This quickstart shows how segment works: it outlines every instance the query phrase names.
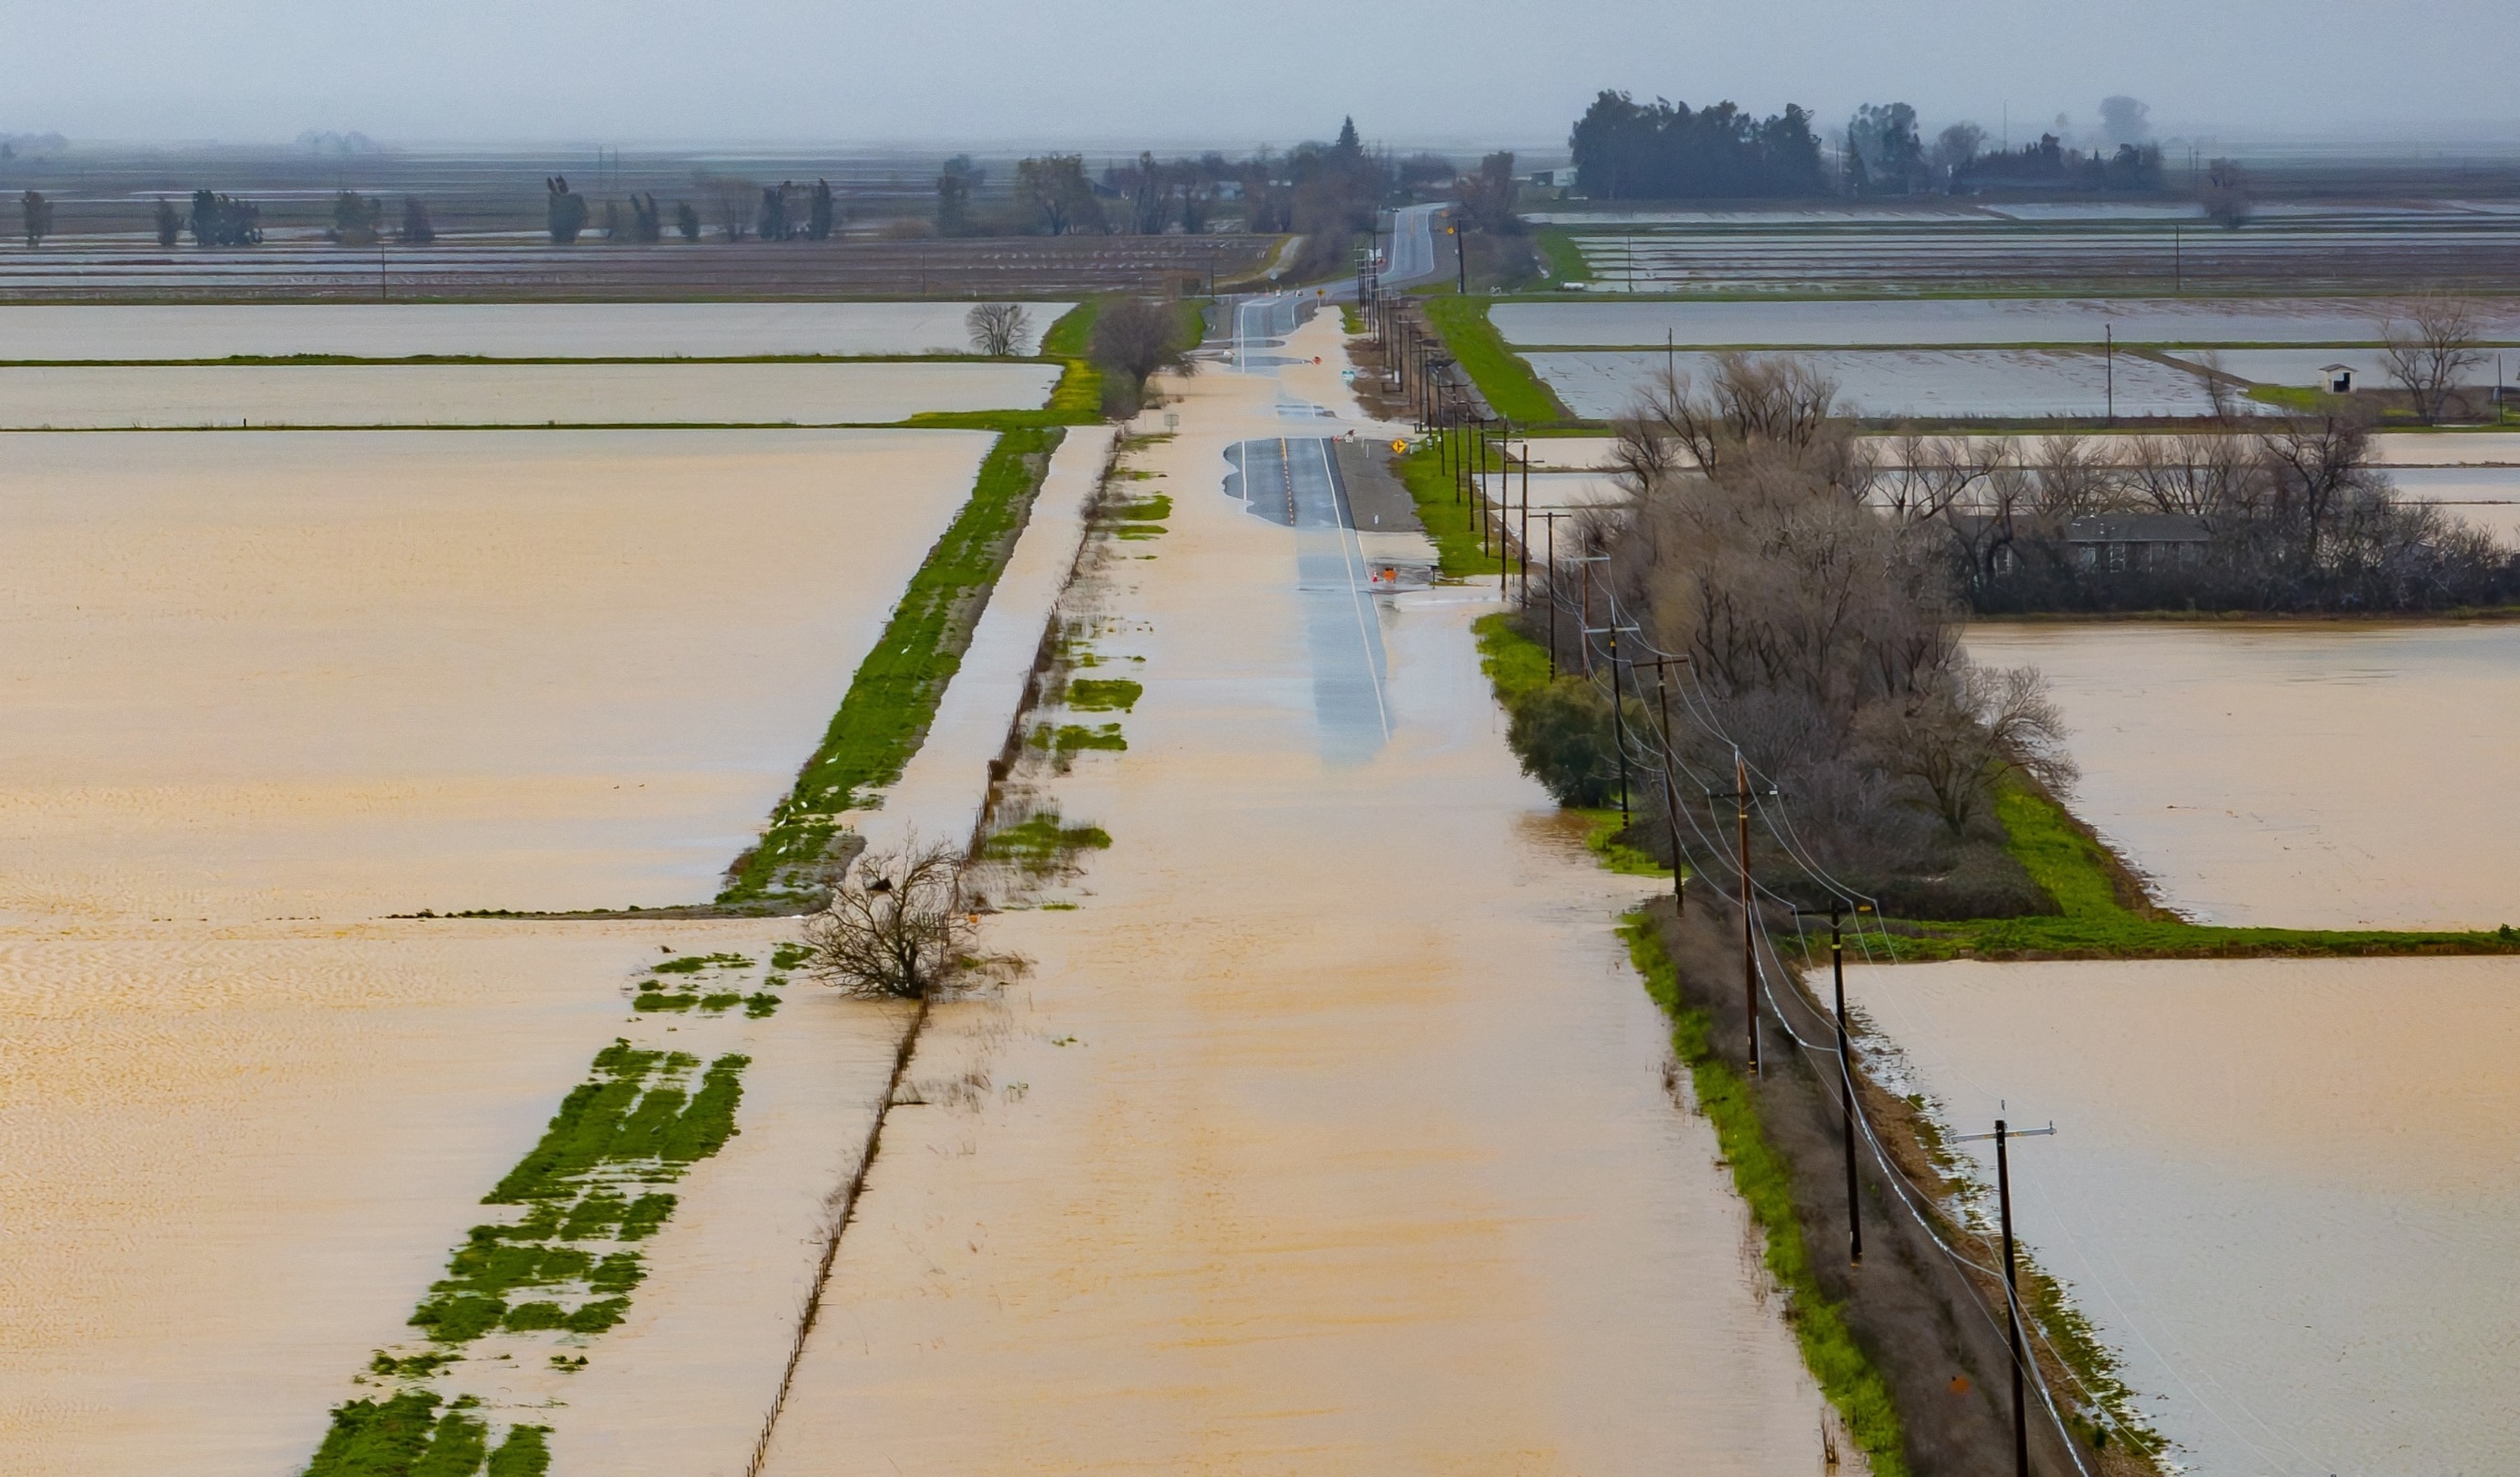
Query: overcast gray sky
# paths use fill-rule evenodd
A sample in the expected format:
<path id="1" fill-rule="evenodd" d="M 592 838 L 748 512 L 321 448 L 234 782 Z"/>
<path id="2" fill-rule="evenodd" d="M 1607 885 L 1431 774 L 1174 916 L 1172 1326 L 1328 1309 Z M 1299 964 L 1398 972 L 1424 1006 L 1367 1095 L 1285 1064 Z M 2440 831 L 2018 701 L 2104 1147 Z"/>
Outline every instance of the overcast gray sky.
<path id="1" fill-rule="evenodd" d="M 1597 89 L 1609 86 L 1699 104 L 1730 97 L 1762 113 L 1800 101 L 1834 126 L 1858 101 L 1912 101 L 1931 127 L 1966 115 L 1995 130 L 2007 104 L 2016 140 L 2064 112 L 2093 129 L 2100 97 L 2122 91 L 2146 99 L 2162 131 L 2412 138 L 2514 129 L 2520 10 L 2507 0 L 2379 6 L 2336 0 L 1955 0 L 1904 7 L 1868 0 L 1294 0 L 1239 5 L 1207 0 L 722 0 L 714 5 L 642 0 L 0 0 L 0 132 L 57 130 L 80 139 L 267 141 L 329 128 L 393 141 L 709 142 L 1281 143 L 1327 135 L 1350 112 L 1369 139 L 1554 145 Z"/>

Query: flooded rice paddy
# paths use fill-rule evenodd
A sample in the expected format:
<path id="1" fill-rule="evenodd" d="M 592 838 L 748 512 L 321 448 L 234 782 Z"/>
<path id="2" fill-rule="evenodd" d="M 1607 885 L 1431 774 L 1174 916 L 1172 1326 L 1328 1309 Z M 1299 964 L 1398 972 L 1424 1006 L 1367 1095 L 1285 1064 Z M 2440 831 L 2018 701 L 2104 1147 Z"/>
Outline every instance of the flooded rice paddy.
<path id="1" fill-rule="evenodd" d="M 648 365 L 429 365 L 0 368 L 0 429 L 50 429 L 314 426 L 745 425 L 877 423 L 902 420 L 922 411 L 975 411 L 1038 406 L 1058 377 L 1058 367 L 1039 364 L 910 362 L 906 363 Z"/>
<path id="2" fill-rule="evenodd" d="M 298 355 L 387 358 L 427 355 L 553 358 L 740 357 L 761 355 L 904 355 L 969 352 L 967 302 L 338 304 L 0 305 L 0 361 L 154 361 Z M 1030 321 L 1019 352 L 1031 353 L 1038 337 L 1072 302 L 1026 303 Z"/>
<path id="3" fill-rule="evenodd" d="M 2110 329 L 2120 343 L 2367 343 L 2377 341 L 2391 300 L 2371 298 L 2214 299 L 2025 297 L 1929 300 L 1500 303 L 1490 317 L 1507 341 L 1519 345 L 1569 347 L 1660 347 L 1668 335 L 1678 347 L 1823 347 L 1838 346 L 2097 345 Z M 2499 340 L 2520 340 L 2520 311 L 2505 307 L 2488 313 L 2487 333 Z"/>
<path id="4" fill-rule="evenodd" d="M 417 909 L 649 907 L 704 899 L 815 740 L 907 577 L 964 499 L 988 437 L 968 432 L 257 433 L 9 437 L 1 518 L 12 559 L 0 727 L 0 1465 L 24 1473 L 267 1473 L 297 1468 L 371 1351 L 410 1335 L 402 1321 L 593 1052 L 619 1034 L 679 1043 L 677 1019 L 631 1012 L 624 986 L 660 950 L 762 950 L 792 923 L 387 920 Z M 888 1062 L 893 1027 L 808 998 L 764 1021 L 726 1021 L 764 1061 L 737 1147 L 693 1177 L 692 1205 L 651 1252 L 658 1280 L 700 1295 L 643 1299 L 612 1370 L 600 1350 L 577 1400 L 598 1410 L 682 1410 L 655 1393 L 618 1394 L 656 1355 L 778 1367 L 833 1179 L 879 1093 L 834 1065 Z M 717 1296 L 731 1286 L 778 1288 L 770 1312 Z M 540 1399 L 528 1378 L 483 1393 Z"/>
<path id="5" fill-rule="evenodd" d="M 2203 377 L 2152 359 L 2121 353 L 2110 363 L 2098 351 L 1982 350 L 1824 350 L 1798 354 L 1840 385 L 1840 403 L 1857 415 L 1875 418 L 2098 418 L 2113 404 L 2120 417 L 2203 416 L 2214 409 Z M 1716 369 L 1713 354 L 1691 351 L 1534 352 L 1526 356 L 1532 367 L 1576 417 L 1606 420 L 1625 414 L 1642 390 L 1669 367 L 1702 385 Z"/>
<path id="6" fill-rule="evenodd" d="M 2520 1368 L 2520 1180 L 2508 1132 L 2520 1109 L 2511 1061 L 2520 1049 L 2520 960 L 2475 958 L 1921 965 L 1849 971 L 1851 1000 L 1900 1049 L 1953 1129 L 1985 1133 L 1997 1115 L 2058 1134 L 2016 1143 L 2009 1158 L 2017 1228 L 2042 1267 L 2068 1282 L 2186 1470 L 2220 1477 L 2325 1477 L 2332 1473 L 2463 1474 L 2502 1470 L 2520 1442 L 2520 1416 L 2507 1393 Z"/>
<path id="7" fill-rule="evenodd" d="M 2495 927 L 2520 918 L 2507 879 L 2520 866 L 2520 839 L 2501 801 L 2519 782 L 2520 625 L 2287 623 L 1978 624 L 1967 632 L 1968 650 L 1983 663 L 2035 665 L 2048 676 L 2083 770 L 2075 809 L 2155 882 L 2163 901 L 2207 922 L 2306 927 Z"/>
<path id="8" fill-rule="evenodd" d="M 1341 404 L 1329 369 L 1192 380 L 1179 435 L 1134 458 L 1172 501 L 1162 535 L 1118 543 L 1085 616 L 1094 657 L 1146 689 L 1125 715 L 1126 752 L 1081 754 L 1064 777 L 1025 772 L 1069 823 L 1102 826 L 1112 842 L 1036 908 L 991 918 L 981 942 L 1034 961 L 1003 996 L 941 1007 L 912 1065 L 916 1094 L 894 1109 L 769 1455 L 772 1473 L 1142 1470 L 1804 1472 L 1819 1466 L 1819 1401 L 1761 1288 L 1756 1249 L 1703 1124 L 1675 1106 L 1663 1088 L 1666 1029 L 1623 961 L 1607 924 L 1639 885 L 1605 876 L 1502 745 L 1457 591 L 1374 602 L 1368 633 L 1384 656 L 1389 738 L 1361 753 L 1351 704 L 1322 702 L 1301 538 L 1219 493 L 1235 443 L 1337 432 L 1342 422 L 1286 429 L 1285 404 Z M 1327 318 L 1295 336 L 1337 347 Z"/>

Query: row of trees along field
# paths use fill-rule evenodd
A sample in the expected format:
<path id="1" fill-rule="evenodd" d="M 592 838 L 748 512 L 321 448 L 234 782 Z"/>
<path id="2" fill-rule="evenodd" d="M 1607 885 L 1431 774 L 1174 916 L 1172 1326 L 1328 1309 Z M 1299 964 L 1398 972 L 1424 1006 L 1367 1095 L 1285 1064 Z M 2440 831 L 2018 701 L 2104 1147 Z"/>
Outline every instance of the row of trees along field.
<path id="1" fill-rule="evenodd" d="M 948 158 L 938 172 L 932 215 L 888 218 L 880 229 L 894 238 L 1200 234 L 1233 226 L 1251 233 L 1302 235 L 1307 246 L 1293 266 L 1303 276 L 1343 266 L 1355 238 L 1371 231 L 1378 209 L 1423 198 L 1461 198 L 1472 222 L 1492 231 L 1515 232 L 1511 153 L 1492 155 L 1467 176 L 1439 154 L 1401 157 L 1364 144 L 1351 117 L 1332 139 L 1233 159 L 1218 152 L 1159 160 L 1150 151 L 1093 172 L 1080 153 L 1022 157 L 993 190 L 990 169 L 966 155 Z M 568 246 L 590 238 L 637 246 L 664 241 L 825 241 L 839 233 L 847 214 L 827 180 L 770 185 L 701 173 L 694 176 L 695 199 L 661 202 L 652 192 L 597 201 L 557 174 L 545 180 L 545 228 L 552 243 Z M 431 245 L 438 237 L 425 201 L 407 195 L 392 227 L 384 200 L 344 188 L 334 201 L 325 239 L 348 246 Z M 195 193 L 189 213 L 167 200 L 157 202 L 156 225 L 160 244 L 172 247 L 189 230 L 200 246 L 251 246 L 263 240 L 259 205 L 205 190 Z M 31 246 L 52 233 L 52 204 L 30 190 L 22 201 L 24 236 Z"/>
<path id="2" fill-rule="evenodd" d="M 1641 105 L 1628 93 L 1603 90 L 1572 127 L 1569 138 L 1578 190 L 1590 198 L 1642 200 L 1868 197 L 2017 189 L 2158 194 L 2166 188 L 2160 148 L 2151 141 L 2147 107 L 2135 98 L 2114 95 L 2099 105 L 2106 143 L 2079 150 L 2051 131 L 2016 148 L 1989 149 L 1989 130 L 1970 120 L 1952 123 L 1927 140 L 1912 107 L 1902 102 L 1859 106 L 1835 138 L 1823 141 L 1808 112 L 1794 105 L 1764 120 L 1727 101 L 1699 110 L 1664 100 Z M 2198 190 L 2217 218 L 2235 226 L 2247 218 L 2245 175 L 2228 160 L 2216 159 Z"/>

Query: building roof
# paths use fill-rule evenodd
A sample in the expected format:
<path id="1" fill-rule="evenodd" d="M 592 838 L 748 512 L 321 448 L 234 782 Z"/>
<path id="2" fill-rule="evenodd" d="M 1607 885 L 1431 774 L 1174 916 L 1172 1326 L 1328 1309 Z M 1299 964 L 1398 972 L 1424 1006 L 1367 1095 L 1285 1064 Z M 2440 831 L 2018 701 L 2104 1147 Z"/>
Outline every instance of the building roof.
<path id="1" fill-rule="evenodd" d="M 2211 533 L 2200 519 L 2184 515 L 2135 514 L 2075 518 L 2069 522 L 2066 537 L 2068 543 L 2208 543 Z"/>

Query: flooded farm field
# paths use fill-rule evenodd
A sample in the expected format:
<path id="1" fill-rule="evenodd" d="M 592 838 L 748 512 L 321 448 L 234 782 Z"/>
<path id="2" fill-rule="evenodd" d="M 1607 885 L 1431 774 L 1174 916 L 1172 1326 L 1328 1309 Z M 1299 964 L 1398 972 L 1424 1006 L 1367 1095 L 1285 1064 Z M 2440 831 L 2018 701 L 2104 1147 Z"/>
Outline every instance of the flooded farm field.
<path id="1" fill-rule="evenodd" d="M 770 1473 L 1114 1470 L 1811 1472 L 1820 1464 L 1820 1402 L 1771 1306 L 1743 1212 L 1725 1186 L 1710 1132 L 1665 1092 L 1666 1032 L 1607 926 L 1642 884 L 1605 875 L 1502 744 L 1467 625 L 1487 605 L 1458 590 L 1377 601 L 1324 573 L 1319 438 L 1342 430 L 1332 371 L 1296 364 L 1277 375 L 1206 374 L 1187 383 L 1179 435 L 1135 453 L 1133 492 L 1170 498 L 1162 530 L 1114 543 L 1083 620 L 1098 668 L 1144 690 L 1118 718 L 1127 748 L 1020 772 L 1069 824 L 1102 827 L 1111 842 L 1031 907 L 991 918 L 980 940 L 1034 962 L 1001 996 L 940 1006 L 919 1050 L 770 1447 Z M 1222 491 L 1245 470 L 1293 509 L 1294 527 Z M 1325 600 L 1351 616 L 1336 642 L 1312 617 Z M 1294 336 L 1337 348 L 1327 315 Z"/>
<path id="2" fill-rule="evenodd" d="M 2520 1202 L 2507 1129 L 2520 1108 L 2508 1064 L 2520 1045 L 2520 962 L 2505 957 L 1930 964 L 1849 971 L 1850 996 L 1897 1052 L 1891 1080 L 1929 1096 L 1950 1132 L 2056 1126 L 2010 1152 L 2015 1220 L 2030 1250 L 2093 1322 L 2183 1470 L 2242 1477 L 2319 1477 L 2338 1472 L 2452 1474 L 2498 1470 L 2520 1438 L 2507 1388 L 2520 1369 L 2520 1297 L 2506 1269 L 2520 1249 Z M 2083 772 L 2074 806 L 2149 877 L 2165 902 L 2211 922 L 2317 927 L 2492 927 L 2520 919 L 2505 880 L 2520 859 L 2502 799 L 2520 778 L 2513 696 L 2520 629 L 2498 624 L 1977 624 L 1968 650 L 1989 664 L 2034 663 L 2049 676 Z"/>
<path id="3" fill-rule="evenodd" d="M 419 909 L 648 907 L 705 899 L 816 739 L 911 572 L 967 496 L 988 436 L 969 432 L 573 432 L 11 436 L 1 525 L 15 571 L 0 662 L 12 699 L 0 721 L 0 1466 L 28 1474 L 294 1471 L 375 1350 L 415 1336 L 403 1321 L 592 1054 L 615 1037 L 701 1047 L 713 1032 L 758 1060 L 739 1146 L 701 1168 L 648 1260 L 656 1284 L 572 1397 L 594 1410 L 669 1409 L 652 1338 L 711 1351 L 667 1371 L 695 1390 L 700 1368 L 732 1365 L 748 1391 L 777 1370 L 827 1206 L 881 1092 L 898 1024 L 806 993 L 764 1021 L 634 1011 L 631 983 L 665 951 L 766 953 L 792 922 L 388 920 Z M 484 1395 L 542 1400 L 549 1369 Z"/>
<path id="4" fill-rule="evenodd" d="M 1982 1133 L 2002 1114 L 2016 1128 L 2055 1124 L 2057 1136 L 2020 1141 L 2009 1154 L 2016 1223 L 2032 1255 L 2069 1284 L 2184 1469 L 2224 1477 L 2320 1477 L 2340 1472 L 2450 1475 L 2502 1470 L 2520 1441 L 2520 1418 L 2507 1393 L 2520 1368 L 2520 1285 L 2508 1273 L 2520 1246 L 2520 1196 L 2507 1131 L 2520 1110 L 2509 1063 L 2520 1048 L 2520 960 L 2471 959 L 1939 964 L 1849 970 L 1851 1000 L 1898 1047 L 1950 1128 Z"/>
<path id="5" fill-rule="evenodd" d="M 922 411 L 981 411 L 1038 406 L 1059 374 L 1057 366 L 1023 363 L 905 362 L 814 364 L 370 365 L 346 366 L 0 367 L 0 429 L 183 428 L 187 427 L 615 425 L 815 425 L 898 421 Z"/>
<path id="6" fill-rule="evenodd" d="M 2002 292 L 2298 294 L 2324 291 L 2471 291 L 2477 283 L 2501 281 L 2520 220 L 2480 211 L 2350 219 L 2300 218 L 2262 222 L 2245 232 L 2186 228 L 2179 220 L 2009 220 L 1946 213 L 1923 219 L 1772 222 L 1653 229 L 1571 227 L 1567 233 L 1586 265 L 1582 289 L 1597 292 L 1812 292 L 1855 294 Z"/>
<path id="7" fill-rule="evenodd" d="M 742 303 L 280 304 L 0 305 L 0 361 L 144 361 L 302 355 L 390 359 L 418 355 L 556 358 L 742 357 L 763 355 L 910 355 L 970 352 L 966 302 Z M 1029 321 L 1018 352 L 1032 353 L 1041 334 L 1073 302 L 1026 302 Z"/>
<path id="8" fill-rule="evenodd" d="M 2208 922 L 2309 927 L 2495 927 L 2520 918 L 2506 879 L 2520 864 L 2520 844 L 2500 799 L 2519 782 L 2520 625 L 2292 623 L 1977 624 L 1967 631 L 1969 652 L 1990 665 L 2033 664 L 2048 675 L 2083 772 L 2075 809 L 2154 881 L 2164 902 Z"/>
<path id="9" fill-rule="evenodd" d="M 989 437 L 972 431 L 27 435 L 7 440 L 8 497 L 0 515 L 16 572 L 1 651 L 13 699 L 0 714 L 0 793 L 7 794 L 0 914 L 92 919 L 360 918 L 421 909 L 649 907 L 703 898 L 815 741 L 912 570 L 963 502 Z"/>
<path id="10" fill-rule="evenodd" d="M 1826 350 L 1799 355 L 1841 385 L 1841 403 L 1855 415 L 1877 418 L 1995 418 L 2099 417 L 2112 400 L 2120 417 L 2205 415 L 2213 408 L 2202 377 L 2136 354 L 2117 354 L 2112 367 L 2099 352 L 2036 350 Z M 1607 420 L 1625 413 L 1642 389 L 1669 366 L 1702 384 L 1716 368 L 1711 353 L 1651 351 L 1542 352 L 1526 355 L 1533 369 L 1576 417 Z"/>
<path id="11" fill-rule="evenodd" d="M 2169 298 L 2047 298 L 1923 300 L 1499 303 L 1490 318 L 1508 342 L 1532 346 L 1661 348 L 1667 334 L 1678 347 L 1787 347 L 2057 344 L 2098 344 L 2108 329 L 2123 343 L 2263 343 L 2344 344 L 2376 342 L 2391 300 L 2324 298 L 2183 300 Z M 2487 314 L 2487 334 L 2499 340 L 2520 340 L 2520 309 L 2502 305 Z"/>

